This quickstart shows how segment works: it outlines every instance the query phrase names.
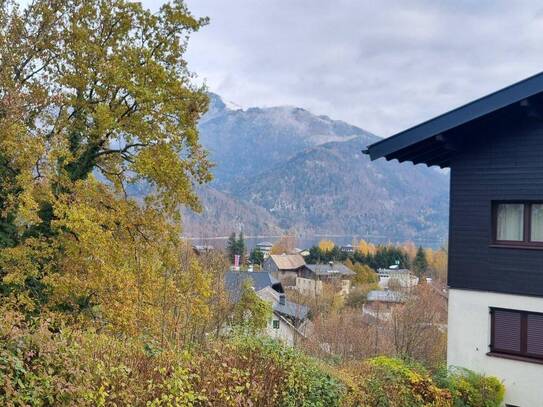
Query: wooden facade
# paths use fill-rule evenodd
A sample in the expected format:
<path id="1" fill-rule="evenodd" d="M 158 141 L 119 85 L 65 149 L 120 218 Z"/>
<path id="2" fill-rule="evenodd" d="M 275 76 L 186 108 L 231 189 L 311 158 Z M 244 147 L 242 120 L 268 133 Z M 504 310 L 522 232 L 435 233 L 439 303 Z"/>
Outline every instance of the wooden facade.
<path id="1" fill-rule="evenodd" d="M 464 147 L 451 158 L 450 230 L 449 253 L 449 286 L 453 288 L 473 289 L 506 293 L 543 296 L 543 249 L 496 245 L 494 238 L 492 208 L 493 202 L 532 202 L 543 201 L 543 121 L 511 115 L 505 115 L 499 120 L 493 121 L 493 125 L 481 129 L 484 133 L 465 138 Z"/>
<path id="2" fill-rule="evenodd" d="M 397 134 L 372 145 L 365 151 L 372 159 L 385 158 L 450 168 L 450 207 L 448 284 L 452 288 L 478 290 L 543 297 L 543 244 L 529 246 L 496 244 L 496 239 L 493 220 L 493 207 L 502 202 L 543 203 L 543 73 L 541 73 Z"/>

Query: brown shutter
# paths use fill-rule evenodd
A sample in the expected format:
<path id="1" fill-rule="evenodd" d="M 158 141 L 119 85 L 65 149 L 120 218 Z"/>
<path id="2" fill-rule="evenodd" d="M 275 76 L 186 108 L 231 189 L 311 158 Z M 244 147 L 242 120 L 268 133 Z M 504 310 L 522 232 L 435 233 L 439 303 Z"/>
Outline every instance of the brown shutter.
<path id="1" fill-rule="evenodd" d="M 502 310 L 494 310 L 493 323 L 494 323 L 493 330 L 493 339 L 492 344 L 494 350 L 509 352 L 521 352 L 521 314 L 518 312 Z"/>
<path id="2" fill-rule="evenodd" d="M 527 314 L 527 353 L 539 356 L 543 356 L 543 315 L 537 314 Z"/>

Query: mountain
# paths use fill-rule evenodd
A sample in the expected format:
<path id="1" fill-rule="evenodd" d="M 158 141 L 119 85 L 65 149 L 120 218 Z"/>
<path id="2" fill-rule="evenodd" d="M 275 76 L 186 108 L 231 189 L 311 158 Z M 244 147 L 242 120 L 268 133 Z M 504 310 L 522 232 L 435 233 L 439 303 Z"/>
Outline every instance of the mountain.
<path id="1" fill-rule="evenodd" d="M 209 237 L 226 236 L 230 235 L 233 231 L 237 231 L 241 230 L 246 231 L 252 235 L 280 235 L 282 231 L 273 215 L 264 208 L 241 199 L 232 196 L 208 186 L 198 187 L 197 192 L 201 202 L 203 209 L 202 213 L 195 213 L 188 209 L 183 210 L 183 221 L 185 234 L 192 237 L 205 239 Z"/>
<path id="2" fill-rule="evenodd" d="M 225 103 L 217 94 L 210 94 L 210 108 L 199 124 L 201 143 L 210 151 L 211 160 L 215 162 L 215 179 L 210 185 L 199 189 L 205 211 L 200 215 L 185 211 L 185 234 L 194 237 L 228 235 L 231 231 L 243 229 L 246 234 L 276 234 L 284 230 L 294 230 L 301 235 L 324 234 L 339 234 L 365 236 L 379 240 L 403 241 L 409 239 L 422 243 L 437 245 L 445 239 L 448 221 L 448 175 L 442 171 L 420 166 L 401 165 L 383 160 L 372 162 L 360 152 L 365 146 L 379 140 L 377 136 L 356 126 L 324 116 L 317 116 L 304 109 L 288 106 L 244 109 Z"/>
<path id="3" fill-rule="evenodd" d="M 210 94 L 210 108 L 208 113 L 204 116 L 199 125 L 201 142 L 211 152 L 211 159 L 216 163 L 215 180 L 212 185 L 222 190 L 228 190 L 239 181 L 263 172 L 288 159 L 304 149 L 332 141 L 345 141 L 358 136 L 369 143 L 378 139 L 375 135 L 341 121 L 333 120 L 326 116 L 317 116 L 301 108 L 287 106 L 266 108 L 232 109 L 216 94 Z"/>
<path id="4" fill-rule="evenodd" d="M 372 162 L 361 151 L 367 141 L 363 138 L 358 137 L 345 141 L 328 143 L 302 151 L 290 159 L 251 179 L 236 184 L 231 193 L 241 200 L 263 207 L 276 218 L 280 227 L 297 229 L 312 234 L 351 234 L 393 240 L 412 240 L 441 243 L 447 231 L 448 197 L 448 175 L 441 171 L 420 166 L 411 166 L 383 160 Z"/>

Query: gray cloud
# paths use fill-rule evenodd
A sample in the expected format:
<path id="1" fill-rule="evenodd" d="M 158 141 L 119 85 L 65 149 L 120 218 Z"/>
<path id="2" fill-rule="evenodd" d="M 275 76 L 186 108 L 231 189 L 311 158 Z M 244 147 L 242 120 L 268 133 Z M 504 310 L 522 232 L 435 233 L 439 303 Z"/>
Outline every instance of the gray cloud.
<path id="1" fill-rule="evenodd" d="M 211 24 L 192 37 L 188 55 L 191 68 L 206 81 L 210 89 L 244 106 L 295 105 L 358 125 L 379 135 L 386 136 L 454 107 L 538 72 L 543 66 L 543 10 L 535 1 L 487 0 L 412 1 L 400 0 L 186 0 L 194 15 L 211 17 Z M 145 3 L 156 8 L 158 1 L 149 1 Z"/>

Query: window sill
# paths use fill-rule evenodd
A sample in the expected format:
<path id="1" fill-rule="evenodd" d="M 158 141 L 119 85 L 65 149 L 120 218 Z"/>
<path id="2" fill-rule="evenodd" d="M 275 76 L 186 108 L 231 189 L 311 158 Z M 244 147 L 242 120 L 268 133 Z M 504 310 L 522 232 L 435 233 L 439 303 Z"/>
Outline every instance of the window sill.
<path id="1" fill-rule="evenodd" d="M 488 351 L 487 356 L 513 360 L 518 361 L 532 363 L 538 364 L 542 364 L 543 366 L 543 359 L 539 359 L 516 355 L 507 354 L 494 352 L 489 352 Z"/>
<path id="2" fill-rule="evenodd" d="M 512 244 L 501 244 L 493 243 L 489 245 L 490 248 L 494 248 L 515 249 L 536 250 L 543 250 L 543 245 L 532 245 Z"/>

